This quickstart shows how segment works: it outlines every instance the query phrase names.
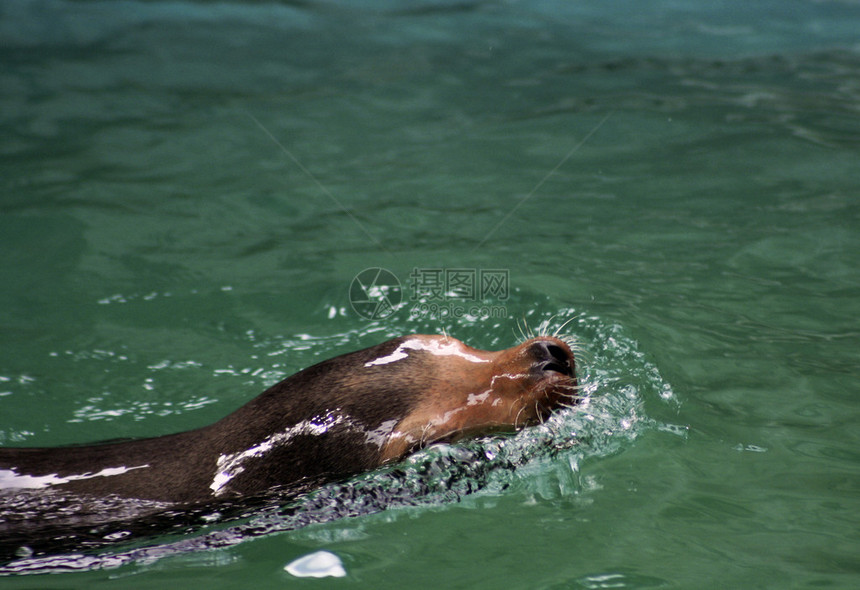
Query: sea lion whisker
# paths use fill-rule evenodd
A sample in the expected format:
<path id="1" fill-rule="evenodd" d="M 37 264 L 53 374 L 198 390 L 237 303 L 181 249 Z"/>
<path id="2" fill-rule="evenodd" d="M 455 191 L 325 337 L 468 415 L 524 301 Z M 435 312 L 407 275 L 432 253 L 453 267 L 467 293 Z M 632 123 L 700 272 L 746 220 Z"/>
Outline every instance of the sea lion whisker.
<path id="1" fill-rule="evenodd" d="M 523 342 L 527 340 L 527 339 L 524 327 L 525 327 L 525 322 L 524 318 L 516 320 L 516 328 L 515 335 L 516 337 L 516 331 L 520 332 L 519 333 L 518 342 Z"/>
<path id="2" fill-rule="evenodd" d="M 538 424 L 543 424 L 546 422 L 545 411 L 547 409 L 544 405 L 540 400 L 535 400 L 535 412 L 538 419 Z"/>
<path id="3" fill-rule="evenodd" d="M 535 338 L 535 334 L 529 326 L 525 318 L 521 318 L 523 319 L 517 321 L 517 327 L 519 330 L 520 338 L 517 342 L 522 343 Z"/>
<path id="4" fill-rule="evenodd" d="M 571 387 L 566 390 L 567 391 L 561 390 L 558 391 L 558 395 L 565 397 L 575 398 L 577 397 L 581 397 L 581 388 L 575 388 Z"/>
<path id="5" fill-rule="evenodd" d="M 430 423 L 428 423 L 423 426 L 419 440 L 419 448 L 424 448 L 428 445 L 429 435 L 432 427 Z"/>
<path id="6" fill-rule="evenodd" d="M 580 384 L 576 383 L 578 384 L 565 384 L 559 385 L 559 389 L 565 390 L 576 391 L 576 392 L 581 391 L 584 387 L 585 386 Z"/>
<path id="7" fill-rule="evenodd" d="M 575 316 L 570 318 L 558 326 L 552 335 L 554 337 L 561 339 L 559 335 L 563 333 L 562 332 L 567 326 L 569 324 L 578 318 Z"/>
<path id="8" fill-rule="evenodd" d="M 517 413 L 517 414 L 514 419 L 513 424 L 514 429 L 518 429 L 518 424 L 520 416 L 525 410 L 527 406 L 522 406 Z"/>
<path id="9" fill-rule="evenodd" d="M 555 317 L 555 315 L 551 316 L 551 317 L 540 322 L 537 329 L 537 334 L 540 336 L 547 336 L 549 335 L 548 331 L 550 323 Z"/>

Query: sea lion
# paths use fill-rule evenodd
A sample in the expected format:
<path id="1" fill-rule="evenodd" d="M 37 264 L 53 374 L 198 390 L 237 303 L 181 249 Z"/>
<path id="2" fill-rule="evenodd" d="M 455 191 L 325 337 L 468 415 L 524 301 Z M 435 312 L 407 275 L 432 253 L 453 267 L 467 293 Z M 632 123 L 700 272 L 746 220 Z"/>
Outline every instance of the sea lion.
<path id="1" fill-rule="evenodd" d="M 515 429 L 544 420 L 554 408 L 575 403 L 577 387 L 573 352 L 560 338 L 545 336 L 530 339 L 514 347 L 496 352 L 475 349 L 450 336 L 414 335 L 396 338 L 369 348 L 323 361 L 283 380 L 231 414 L 207 427 L 160 437 L 90 445 L 49 448 L 0 448 L 0 524 L 18 494 L 56 494 L 67 502 L 69 498 L 133 499 L 137 506 L 159 509 L 198 505 L 256 495 L 276 486 L 296 494 L 400 459 L 412 451 L 438 441 L 452 441 L 465 436 Z"/>

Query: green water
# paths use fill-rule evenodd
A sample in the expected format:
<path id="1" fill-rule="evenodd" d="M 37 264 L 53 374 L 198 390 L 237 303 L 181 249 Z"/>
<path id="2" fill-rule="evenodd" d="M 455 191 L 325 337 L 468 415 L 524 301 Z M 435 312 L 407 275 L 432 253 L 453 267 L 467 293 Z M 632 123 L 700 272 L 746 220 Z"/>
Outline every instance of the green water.
<path id="1" fill-rule="evenodd" d="M 3 588 L 278 588 L 298 586 L 392 588 L 853 588 L 860 586 L 860 386 L 860 53 L 860 9 L 855 2 L 772 2 L 296 3 L 77 2 L 8 0 L 0 15 L 0 445 L 48 445 L 167 433 L 211 423 L 281 378 L 319 360 L 413 331 L 447 332 L 479 348 L 506 348 L 518 342 L 518 324 L 569 323 L 586 348 L 581 369 L 593 402 L 559 420 L 582 435 L 582 446 L 529 462 L 497 486 L 463 498 L 263 535 L 237 544 L 129 562 L 112 570 L 107 559 L 73 573 L 2 578 Z M 409 275 L 416 269 L 508 270 L 510 297 L 489 301 L 505 310 L 503 318 L 410 316 Z M 355 313 L 347 297 L 353 277 L 367 267 L 386 267 L 402 281 L 407 305 L 389 318 L 367 321 Z M 299 580 L 282 571 L 292 559 L 322 549 L 338 554 L 348 573 L 343 579 Z"/>

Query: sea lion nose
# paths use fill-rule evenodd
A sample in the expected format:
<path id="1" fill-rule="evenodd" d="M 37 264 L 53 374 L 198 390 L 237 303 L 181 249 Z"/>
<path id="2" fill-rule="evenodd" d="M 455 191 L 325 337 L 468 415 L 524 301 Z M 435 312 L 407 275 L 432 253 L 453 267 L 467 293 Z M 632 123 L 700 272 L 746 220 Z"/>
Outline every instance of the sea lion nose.
<path id="1" fill-rule="evenodd" d="M 573 376 L 572 361 L 568 352 L 561 346 L 554 341 L 548 340 L 537 340 L 532 345 L 532 349 L 542 371 L 554 371 L 569 376 Z"/>

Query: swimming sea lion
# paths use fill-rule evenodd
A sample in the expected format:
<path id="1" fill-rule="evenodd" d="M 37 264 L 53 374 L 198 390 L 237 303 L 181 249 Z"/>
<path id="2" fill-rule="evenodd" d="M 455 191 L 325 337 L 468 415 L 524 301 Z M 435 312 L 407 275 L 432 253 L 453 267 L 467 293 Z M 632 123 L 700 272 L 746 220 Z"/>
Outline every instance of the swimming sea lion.
<path id="1" fill-rule="evenodd" d="M 544 420 L 554 408 L 575 403 L 576 385 L 573 351 L 558 337 L 534 337 L 513 348 L 495 352 L 474 349 L 449 336 L 411 335 L 318 363 L 276 384 L 238 410 L 209 426 L 177 434 L 121 442 L 52 448 L 0 448 L 0 529 L 5 502 L 21 493 L 60 494 L 64 497 L 104 497 L 133 499 L 159 508 L 194 505 L 259 494 L 275 486 L 297 493 L 389 463 L 431 443 L 502 430 L 513 430 Z"/>

